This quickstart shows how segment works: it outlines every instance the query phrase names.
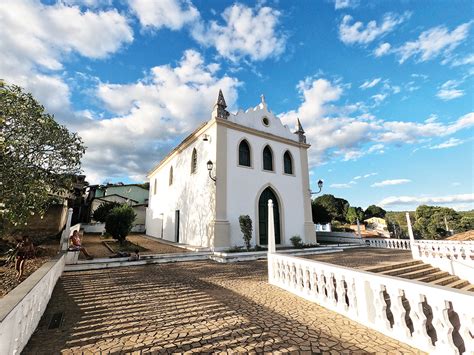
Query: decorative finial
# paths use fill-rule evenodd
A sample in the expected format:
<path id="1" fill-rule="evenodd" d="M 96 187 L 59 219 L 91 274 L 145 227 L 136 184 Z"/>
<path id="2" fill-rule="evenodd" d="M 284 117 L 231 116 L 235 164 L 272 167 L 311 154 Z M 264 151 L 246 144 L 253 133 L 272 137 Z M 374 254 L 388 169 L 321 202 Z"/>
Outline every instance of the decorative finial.
<path id="1" fill-rule="evenodd" d="M 219 92 L 217 100 L 214 106 L 213 115 L 213 117 L 224 119 L 228 119 L 229 113 L 226 109 L 227 106 L 221 89 Z"/>
<path id="2" fill-rule="evenodd" d="M 267 107 L 266 100 L 265 102 L 265 97 L 262 93 L 260 97 L 261 99 L 261 105 L 264 106 L 262 107 L 266 109 Z"/>
<path id="3" fill-rule="evenodd" d="M 298 135 L 298 139 L 300 143 L 306 143 L 306 140 L 305 131 L 304 131 L 300 121 L 298 117 L 297 119 L 297 130 L 293 133 Z"/>

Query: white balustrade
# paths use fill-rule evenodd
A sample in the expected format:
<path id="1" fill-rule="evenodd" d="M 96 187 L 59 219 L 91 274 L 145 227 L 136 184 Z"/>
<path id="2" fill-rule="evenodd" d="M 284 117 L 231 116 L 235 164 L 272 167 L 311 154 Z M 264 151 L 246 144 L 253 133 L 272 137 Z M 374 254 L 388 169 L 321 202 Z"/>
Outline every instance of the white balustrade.
<path id="1" fill-rule="evenodd" d="M 343 315 L 418 349 L 431 353 L 456 354 L 464 353 L 469 354 L 474 353 L 474 312 L 474 293 L 451 289 L 439 286 L 351 269 L 326 263 L 273 253 L 268 253 L 269 282 L 288 291 Z"/>
<path id="2" fill-rule="evenodd" d="M 474 242 L 467 241 L 425 240 L 417 240 L 415 243 L 415 250 L 420 257 L 439 258 L 447 258 L 451 260 L 465 261 L 474 263 Z"/>
<path id="3" fill-rule="evenodd" d="M 410 250 L 410 244 L 411 246 L 410 240 L 394 239 L 390 239 L 370 238 L 364 238 L 366 245 L 370 247 L 381 248 L 397 249 L 406 250 Z"/>

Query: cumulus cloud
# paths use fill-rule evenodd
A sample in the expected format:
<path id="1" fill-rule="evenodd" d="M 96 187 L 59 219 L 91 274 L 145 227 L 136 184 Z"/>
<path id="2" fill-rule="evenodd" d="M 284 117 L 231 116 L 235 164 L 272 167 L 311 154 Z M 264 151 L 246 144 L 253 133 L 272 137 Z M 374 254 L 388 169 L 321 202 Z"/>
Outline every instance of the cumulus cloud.
<path id="1" fill-rule="evenodd" d="M 224 21 L 223 25 L 213 20 L 208 24 L 202 22 L 193 27 L 192 36 L 200 43 L 205 46 L 214 46 L 220 55 L 231 60 L 235 61 L 242 58 L 247 57 L 255 61 L 263 60 L 272 57 L 277 57 L 284 51 L 286 39 L 285 35 L 278 31 L 277 26 L 279 22 L 280 12 L 270 7 L 251 8 L 241 4 L 237 3 L 224 10 L 222 17 Z"/>
<path id="2" fill-rule="evenodd" d="M 309 161 L 312 166 L 320 164 L 334 158 L 339 158 L 343 160 L 356 160 L 368 154 L 378 154 L 383 153 L 389 144 L 411 144 L 416 143 L 423 139 L 434 137 L 443 137 L 474 126 L 474 113 L 472 112 L 460 117 L 454 121 L 445 123 L 435 120 L 428 120 L 424 122 L 410 121 L 386 121 L 373 116 L 364 114 L 352 117 L 346 113 L 354 113 L 355 108 L 351 110 L 347 109 L 348 105 L 336 106 L 337 102 L 342 96 L 347 86 L 339 82 L 332 82 L 323 78 L 308 77 L 297 85 L 301 98 L 301 103 L 297 109 L 286 112 L 279 115 L 282 122 L 293 128 L 298 117 L 306 132 L 307 140 L 312 145 L 309 151 Z"/>
<path id="3" fill-rule="evenodd" d="M 460 97 L 464 95 L 464 91 L 457 88 L 461 83 L 459 81 L 453 80 L 449 80 L 444 83 L 443 83 L 439 89 L 439 90 L 436 95 L 439 98 L 445 101 L 451 100 Z"/>
<path id="4" fill-rule="evenodd" d="M 391 180 L 383 180 L 383 181 L 372 184 L 371 187 L 382 187 L 387 186 L 398 185 L 408 183 L 412 181 L 408 179 L 393 179 Z"/>
<path id="5" fill-rule="evenodd" d="M 348 8 L 354 8 L 358 6 L 359 4 L 359 0 L 334 0 L 334 5 L 336 10 L 338 10 Z"/>
<path id="6" fill-rule="evenodd" d="M 177 30 L 181 29 L 185 24 L 195 22 L 199 17 L 199 11 L 195 8 L 189 0 L 162 0 L 158 1 L 142 0 L 128 0 L 130 7 L 139 20 L 142 27 L 155 29 L 166 28 Z"/>
<path id="7" fill-rule="evenodd" d="M 335 183 L 330 185 L 331 188 L 351 188 L 351 184 L 349 183 Z"/>
<path id="8" fill-rule="evenodd" d="M 100 11 L 82 10 L 77 6 L 67 6 L 62 3 L 47 6 L 38 1 L 2 1 L 0 5 L 0 17 L 2 21 L 2 31 L 0 31 L 0 76 L 8 82 L 22 86 L 27 90 L 33 93 L 49 110 L 56 111 L 69 105 L 69 88 L 63 77 L 63 61 L 72 53 L 77 53 L 85 57 L 99 59 L 104 58 L 117 51 L 124 45 L 133 41 L 133 32 L 125 17 L 115 10 Z"/>
<path id="9" fill-rule="evenodd" d="M 380 57 L 389 53 L 391 48 L 391 44 L 386 42 L 381 44 L 374 50 L 374 54 L 376 57 Z"/>
<path id="10" fill-rule="evenodd" d="M 465 141 L 455 138 L 450 138 L 448 140 L 437 145 L 431 146 L 430 149 L 444 149 L 457 146 L 463 144 L 464 142 Z"/>
<path id="11" fill-rule="evenodd" d="M 429 197 L 419 196 L 391 196 L 383 199 L 376 205 L 383 206 L 412 205 L 428 204 L 431 205 L 441 205 L 457 203 L 474 203 L 474 195 L 472 192 L 467 194 L 463 194 L 440 196 Z"/>
<path id="12" fill-rule="evenodd" d="M 83 137 L 88 148 L 83 163 L 86 173 L 90 176 L 105 177 L 115 177 L 128 176 L 140 181 L 144 179 L 152 164 L 156 163 L 186 135 L 196 128 L 200 123 L 209 119 L 219 89 L 223 90 L 227 102 L 230 107 L 236 102 L 239 80 L 228 76 L 218 77 L 215 64 L 206 64 L 199 52 L 187 50 L 176 67 L 165 65 L 152 68 L 145 78 L 136 82 L 127 84 L 101 83 L 97 88 L 97 96 L 108 109 L 115 114 L 112 118 L 91 120 L 79 128 L 79 134 Z"/>
<path id="13" fill-rule="evenodd" d="M 459 25 L 458 27 L 451 31 L 445 26 L 437 26 L 421 33 L 417 40 L 407 42 L 402 46 L 396 50 L 400 57 L 399 62 L 402 63 L 412 57 L 417 57 L 419 61 L 426 61 L 434 58 L 440 55 L 448 55 L 467 38 L 471 24 L 470 22 Z"/>
<path id="14" fill-rule="evenodd" d="M 376 78 L 372 80 L 368 80 L 363 83 L 360 87 L 360 88 L 365 90 L 366 89 L 371 88 L 377 85 L 381 80 L 381 78 Z"/>
<path id="15" fill-rule="evenodd" d="M 399 25 L 408 19 L 412 15 L 407 12 L 401 15 L 390 13 L 385 14 L 382 20 L 379 24 L 374 20 L 367 23 L 367 25 L 360 21 L 354 22 L 352 16 L 348 15 L 344 16 L 340 25 L 339 26 L 339 37 L 344 44 L 368 44 L 394 30 Z"/>

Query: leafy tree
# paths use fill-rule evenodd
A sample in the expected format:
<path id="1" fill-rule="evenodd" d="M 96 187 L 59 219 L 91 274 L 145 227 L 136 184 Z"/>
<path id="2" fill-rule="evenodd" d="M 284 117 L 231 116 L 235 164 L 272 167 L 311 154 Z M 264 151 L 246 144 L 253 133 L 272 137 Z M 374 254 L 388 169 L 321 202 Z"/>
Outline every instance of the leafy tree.
<path id="1" fill-rule="evenodd" d="M 330 223 L 332 219 L 325 207 L 321 205 L 316 203 L 313 201 L 311 206 L 312 208 L 312 215 L 313 223 L 321 224 L 325 224 Z"/>
<path id="2" fill-rule="evenodd" d="M 342 222 L 346 221 L 345 217 L 348 209 L 350 205 L 348 201 L 344 199 L 335 197 L 329 194 L 325 194 L 315 199 L 313 202 L 316 205 L 322 206 L 327 212 L 331 218 L 331 220 L 336 220 Z"/>
<path id="3" fill-rule="evenodd" d="M 116 207 L 121 206 L 121 204 L 117 202 L 103 202 L 102 204 L 97 207 L 93 214 L 93 219 L 96 221 L 104 223 L 106 222 L 107 217 L 112 210 Z"/>
<path id="4" fill-rule="evenodd" d="M 346 219 L 349 223 L 354 224 L 358 221 L 357 220 L 358 218 L 360 222 L 361 221 L 364 219 L 364 211 L 359 207 L 349 207 L 346 214 Z"/>
<path id="5" fill-rule="evenodd" d="M 364 215 L 364 219 L 373 218 L 371 217 L 385 218 L 386 212 L 385 210 L 378 206 L 374 205 L 371 205 L 365 210 Z"/>
<path id="6" fill-rule="evenodd" d="M 71 176 L 80 172 L 80 161 L 85 151 L 81 138 L 75 133 L 68 132 L 67 128 L 57 123 L 52 115 L 45 112 L 45 108 L 30 94 L 24 92 L 19 86 L 9 85 L 0 80 L 0 168 L 1 174 L 0 195 L 2 199 L 0 206 L 0 211 L 3 220 L 1 226 L 24 224 L 30 216 L 36 214 L 43 215 L 51 202 L 53 197 L 71 186 L 72 182 Z"/>
<path id="7" fill-rule="evenodd" d="M 250 243 L 252 236 L 252 221 L 249 215 L 242 215 L 240 216 L 239 217 L 239 222 L 240 226 L 243 236 L 244 241 L 247 251 L 250 249 Z"/>
<path id="8" fill-rule="evenodd" d="M 125 204 L 119 206 L 112 209 L 106 218 L 105 227 L 106 232 L 110 234 L 113 238 L 117 240 L 122 244 L 125 242 L 127 236 L 130 232 L 132 228 L 132 225 L 135 219 L 136 215 L 132 207 Z"/>
<path id="9" fill-rule="evenodd" d="M 435 206 L 420 205 L 416 210 L 415 215 L 415 223 L 414 225 L 424 239 L 438 239 L 443 238 L 451 234 L 451 232 L 461 232 L 465 230 L 462 221 L 461 215 L 454 210 L 450 208 Z"/>

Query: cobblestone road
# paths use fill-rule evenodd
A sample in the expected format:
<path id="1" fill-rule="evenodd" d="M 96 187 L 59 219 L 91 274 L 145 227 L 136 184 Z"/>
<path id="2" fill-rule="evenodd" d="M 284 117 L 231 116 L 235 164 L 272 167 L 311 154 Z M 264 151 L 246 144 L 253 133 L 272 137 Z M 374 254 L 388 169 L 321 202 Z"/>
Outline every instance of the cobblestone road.
<path id="1" fill-rule="evenodd" d="M 267 352 L 382 353 L 417 353 L 413 349 L 341 316 L 268 284 L 266 280 L 266 261 L 229 264 L 219 264 L 208 261 L 153 265 L 86 272 L 65 273 L 56 286 L 52 299 L 37 330 L 24 350 L 24 354 L 89 353 L 167 353 L 193 351 L 198 352 Z M 57 329 L 47 329 L 52 316 L 55 312 L 64 312 L 64 323 Z"/>

